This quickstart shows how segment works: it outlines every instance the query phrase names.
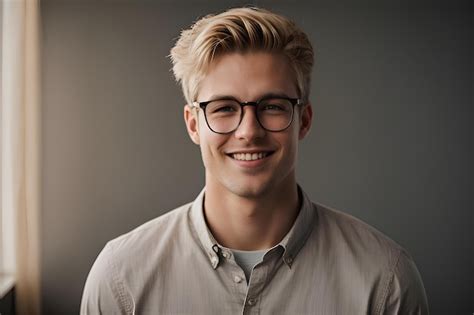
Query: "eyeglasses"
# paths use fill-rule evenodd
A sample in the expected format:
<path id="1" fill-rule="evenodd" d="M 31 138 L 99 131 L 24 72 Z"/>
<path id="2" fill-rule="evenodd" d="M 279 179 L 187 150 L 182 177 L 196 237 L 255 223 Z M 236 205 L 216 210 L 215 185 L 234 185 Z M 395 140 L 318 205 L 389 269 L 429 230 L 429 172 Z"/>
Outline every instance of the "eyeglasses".
<path id="1" fill-rule="evenodd" d="M 197 108 L 201 108 L 204 112 L 206 122 L 210 130 L 219 134 L 227 134 L 236 130 L 242 121 L 244 112 L 243 106 L 255 106 L 256 118 L 260 126 L 267 131 L 276 132 L 282 131 L 288 128 L 291 124 L 293 120 L 295 105 L 303 105 L 300 99 L 280 97 L 270 97 L 264 98 L 256 102 L 239 102 L 234 99 L 220 99 L 203 102 L 193 102 L 192 107 Z"/>

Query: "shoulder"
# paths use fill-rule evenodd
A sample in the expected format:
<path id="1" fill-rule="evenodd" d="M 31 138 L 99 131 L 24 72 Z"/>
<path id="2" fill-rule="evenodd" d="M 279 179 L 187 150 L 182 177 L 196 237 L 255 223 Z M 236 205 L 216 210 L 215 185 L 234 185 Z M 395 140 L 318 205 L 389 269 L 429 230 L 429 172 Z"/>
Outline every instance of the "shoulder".
<path id="1" fill-rule="evenodd" d="M 161 263 L 173 254 L 170 246 L 174 246 L 179 239 L 186 239 L 186 233 L 189 233 L 187 217 L 191 204 L 186 204 L 152 220 L 147 222 L 131 231 L 108 242 L 99 254 L 90 271 L 85 284 L 81 305 L 81 314 L 110 313 L 133 313 L 135 305 L 133 288 L 137 287 L 136 281 L 150 277 Z"/>
<path id="2" fill-rule="evenodd" d="M 156 248 L 161 244 L 165 243 L 170 239 L 178 237 L 187 232 L 188 217 L 188 213 L 191 207 L 192 203 L 188 203 L 164 214 L 141 225 L 131 231 L 116 238 L 106 243 L 110 253 L 114 255 L 116 259 L 119 259 L 121 255 L 125 255 L 129 258 L 131 253 L 139 251 L 142 252 L 149 249 Z"/>
<path id="3" fill-rule="evenodd" d="M 390 273 L 390 277 L 386 287 L 385 294 L 378 304 L 378 314 L 429 314 L 427 297 L 421 276 L 411 256 L 406 251 L 402 251 Z"/>
<path id="4" fill-rule="evenodd" d="M 396 314 L 400 313 L 407 314 L 428 314 L 427 300 L 421 277 L 411 256 L 403 247 L 375 228 L 351 215 L 320 204 L 314 204 L 318 215 L 318 223 L 315 228 L 319 230 L 315 234 L 319 235 L 332 251 L 329 255 L 335 255 L 339 258 L 343 257 L 346 269 L 350 269 L 352 275 L 361 274 L 364 278 L 373 276 L 373 281 L 378 283 L 377 288 L 376 301 L 374 306 L 376 314 Z"/>
<path id="5" fill-rule="evenodd" d="M 189 227 L 189 215 L 192 203 L 188 203 L 145 223 L 129 232 L 118 237 L 108 242 L 98 259 L 102 256 L 110 262 L 114 267 L 119 275 L 129 281 L 135 281 L 129 275 L 139 267 L 142 273 L 152 272 L 155 267 L 161 266 L 174 257 L 182 248 L 181 244 L 189 243 L 192 238 L 191 231 Z"/>
<path id="6" fill-rule="evenodd" d="M 318 223 L 316 224 L 317 232 L 329 242 L 337 248 L 341 247 L 349 249 L 352 255 L 365 257 L 368 259 L 384 260 L 385 263 L 394 265 L 398 257 L 404 249 L 400 245 L 384 234 L 372 226 L 353 216 L 338 210 L 336 210 L 321 204 L 315 203 L 314 206 L 317 211 L 317 217 Z"/>

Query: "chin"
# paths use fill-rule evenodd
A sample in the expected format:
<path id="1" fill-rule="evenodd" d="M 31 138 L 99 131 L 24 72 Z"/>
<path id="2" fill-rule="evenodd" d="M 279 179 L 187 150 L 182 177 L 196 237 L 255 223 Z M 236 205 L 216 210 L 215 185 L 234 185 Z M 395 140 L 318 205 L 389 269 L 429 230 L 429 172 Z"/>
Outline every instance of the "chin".
<path id="1" fill-rule="evenodd" d="M 242 198 L 253 199 L 261 197 L 267 194 L 271 191 L 272 185 L 269 183 L 263 183 L 259 184 L 251 183 L 249 184 L 232 182 L 225 185 L 229 191 L 238 196 Z"/>

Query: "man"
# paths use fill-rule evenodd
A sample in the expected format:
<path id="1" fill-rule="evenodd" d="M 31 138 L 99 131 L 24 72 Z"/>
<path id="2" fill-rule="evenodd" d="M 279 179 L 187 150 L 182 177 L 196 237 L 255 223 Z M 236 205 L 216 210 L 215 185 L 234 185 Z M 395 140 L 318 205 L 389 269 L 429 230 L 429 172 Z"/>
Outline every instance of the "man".
<path id="1" fill-rule="evenodd" d="M 206 172 L 205 187 L 195 201 L 172 211 L 108 243 L 95 262 L 85 286 L 81 309 L 82 314 L 406 314 L 428 314 L 427 301 L 422 282 L 414 263 L 405 250 L 373 228 L 350 216 L 311 202 L 294 178 L 299 141 L 307 135 L 312 123 L 312 109 L 309 100 L 310 75 L 313 63 L 313 50 L 307 36 L 288 19 L 265 10 L 254 8 L 236 8 L 217 15 L 207 16 L 182 33 L 171 53 L 174 74 L 182 86 L 187 103 L 184 109 L 184 117 L 189 137 L 200 147 Z"/>

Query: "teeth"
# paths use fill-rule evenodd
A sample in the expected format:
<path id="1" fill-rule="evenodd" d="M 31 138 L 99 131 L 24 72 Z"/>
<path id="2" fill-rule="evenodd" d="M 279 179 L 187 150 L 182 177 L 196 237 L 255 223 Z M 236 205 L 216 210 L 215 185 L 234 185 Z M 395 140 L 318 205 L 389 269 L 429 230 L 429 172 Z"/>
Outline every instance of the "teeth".
<path id="1" fill-rule="evenodd" d="M 267 156 L 267 153 L 265 152 L 261 152 L 259 153 L 236 153 L 232 154 L 232 157 L 237 160 L 240 160 L 249 161 L 261 159 Z"/>

